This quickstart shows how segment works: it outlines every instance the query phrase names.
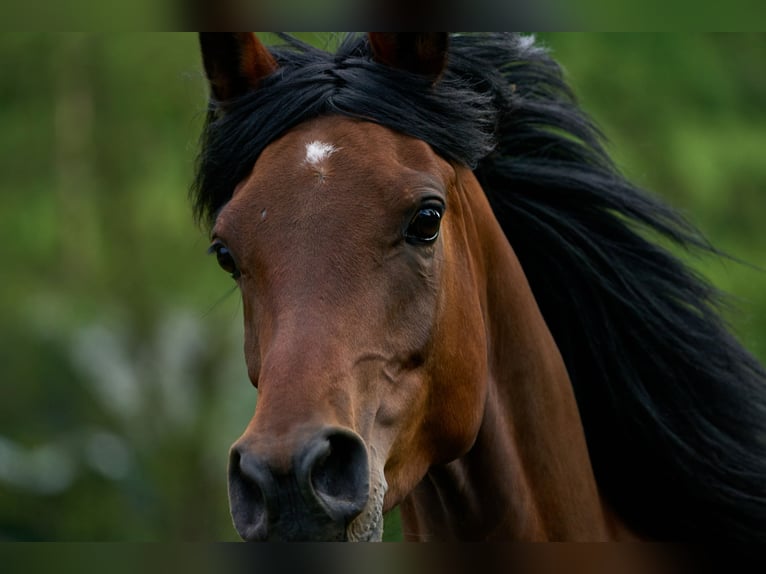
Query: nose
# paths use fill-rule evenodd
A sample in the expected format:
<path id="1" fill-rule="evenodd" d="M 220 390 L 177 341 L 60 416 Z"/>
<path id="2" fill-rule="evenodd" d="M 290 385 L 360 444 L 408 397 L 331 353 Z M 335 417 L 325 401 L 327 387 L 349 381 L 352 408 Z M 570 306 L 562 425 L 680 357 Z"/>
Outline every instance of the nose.
<path id="1" fill-rule="evenodd" d="M 346 540 L 346 526 L 363 511 L 369 497 L 369 466 L 367 450 L 361 438 L 348 429 L 330 427 L 319 431 L 296 447 L 289 469 L 275 462 L 274 449 L 259 449 L 246 441 L 240 441 L 232 447 L 229 469 L 229 493 L 232 516 L 236 528 L 241 537 L 246 540 Z"/>

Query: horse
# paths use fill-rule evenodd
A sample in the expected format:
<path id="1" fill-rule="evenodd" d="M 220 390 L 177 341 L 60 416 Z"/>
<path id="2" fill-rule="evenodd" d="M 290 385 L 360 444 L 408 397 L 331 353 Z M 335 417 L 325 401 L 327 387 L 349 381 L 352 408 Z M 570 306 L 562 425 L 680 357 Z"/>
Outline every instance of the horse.
<path id="1" fill-rule="evenodd" d="M 235 529 L 244 540 L 380 541 L 384 514 L 398 506 L 406 540 L 704 540 L 766 543 L 766 372 L 729 331 L 720 311 L 722 295 L 669 250 L 669 245 L 720 255 L 689 222 L 659 199 L 629 182 L 615 167 L 592 120 L 581 110 L 558 65 L 533 37 L 513 34 L 375 33 L 348 35 L 333 54 L 283 34 L 279 45 L 266 47 L 253 33 L 201 33 L 200 46 L 210 97 L 191 193 L 196 218 L 210 230 L 210 252 L 241 291 L 245 327 L 243 351 L 258 405 L 243 435 L 231 446 L 228 472 L 230 508 Z"/>

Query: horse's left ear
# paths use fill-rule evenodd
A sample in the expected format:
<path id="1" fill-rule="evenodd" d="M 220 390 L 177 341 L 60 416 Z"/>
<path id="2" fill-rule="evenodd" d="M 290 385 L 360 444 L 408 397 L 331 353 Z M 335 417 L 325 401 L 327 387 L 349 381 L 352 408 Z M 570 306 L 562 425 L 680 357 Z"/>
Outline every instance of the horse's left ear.
<path id="1" fill-rule="evenodd" d="M 401 32 L 397 33 L 377 32 L 369 32 L 368 38 L 374 60 L 385 65 L 415 73 L 436 81 L 446 67 L 448 44 L 448 32 L 421 33 Z"/>
<path id="2" fill-rule="evenodd" d="M 262 79 L 277 70 L 278 64 L 269 51 L 251 31 L 244 33 L 199 33 L 199 39 L 205 71 L 209 81 L 212 94 L 219 102 L 224 102 L 257 88 Z"/>

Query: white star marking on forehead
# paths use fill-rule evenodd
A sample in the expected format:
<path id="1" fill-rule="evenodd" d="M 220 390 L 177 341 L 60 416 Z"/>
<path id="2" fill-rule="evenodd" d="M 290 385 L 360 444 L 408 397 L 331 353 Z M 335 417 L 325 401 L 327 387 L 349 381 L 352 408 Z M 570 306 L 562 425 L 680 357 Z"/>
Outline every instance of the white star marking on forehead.
<path id="1" fill-rule="evenodd" d="M 305 162 L 309 164 L 316 165 L 320 164 L 324 160 L 338 150 L 333 145 L 319 141 L 312 141 L 306 145 L 306 153 Z"/>

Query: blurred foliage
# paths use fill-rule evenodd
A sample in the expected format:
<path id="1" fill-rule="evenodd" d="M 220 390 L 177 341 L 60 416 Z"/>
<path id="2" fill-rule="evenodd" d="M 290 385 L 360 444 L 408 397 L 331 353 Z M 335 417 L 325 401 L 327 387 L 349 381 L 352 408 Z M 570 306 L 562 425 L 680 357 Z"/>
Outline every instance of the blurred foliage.
<path id="1" fill-rule="evenodd" d="M 205 255 L 206 236 L 192 223 L 187 195 L 206 96 L 194 34 L 37 34 L 17 33 L 0 35 L 0 186 L 0 253 L 3 263 L 0 295 L 0 539 L 111 540 L 234 540 L 226 495 L 227 449 L 249 421 L 255 401 L 242 358 L 241 306 L 231 283 Z M 717 247 L 744 261 L 766 268 L 766 161 L 766 74 L 766 36 L 760 35 L 612 35 L 542 34 L 564 67 L 581 101 L 610 138 L 615 159 L 633 179 L 664 196 L 688 215 Z M 734 295 L 738 309 L 729 314 L 735 330 L 762 360 L 766 358 L 766 277 L 762 271 L 729 260 L 693 260 L 700 272 Z"/>
<path id="2" fill-rule="evenodd" d="M 761 70 L 766 59 L 766 35 L 760 34 L 543 34 L 541 39 L 552 47 L 556 58 L 562 63 L 583 107 L 591 113 L 608 138 L 615 161 L 632 180 L 665 198 L 695 224 L 713 245 L 740 262 L 723 259 L 690 260 L 691 264 L 718 287 L 732 295 L 728 317 L 734 329 L 752 352 L 766 360 L 766 234 L 763 229 L 766 211 L 766 75 Z"/>

